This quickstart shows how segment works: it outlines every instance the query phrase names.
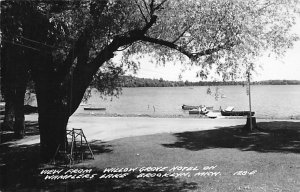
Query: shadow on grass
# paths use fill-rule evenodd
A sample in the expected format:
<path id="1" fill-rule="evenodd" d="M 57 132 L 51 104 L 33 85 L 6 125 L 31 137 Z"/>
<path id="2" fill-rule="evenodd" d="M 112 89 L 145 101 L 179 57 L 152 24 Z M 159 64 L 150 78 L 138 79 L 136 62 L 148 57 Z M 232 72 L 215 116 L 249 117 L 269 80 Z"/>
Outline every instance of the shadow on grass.
<path id="1" fill-rule="evenodd" d="M 38 121 L 25 121 L 25 136 L 28 136 L 39 135 Z M 15 136 L 13 131 L 2 131 L 0 137 L 1 137 L 0 141 L 2 142 L 0 143 L 10 142 L 8 141 L 18 140 L 14 138 L 16 137 Z M 0 126 L 4 125 L 2 121 Z"/>
<path id="2" fill-rule="evenodd" d="M 39 157 L 39 146 L 37 145 L 11 147 L 7 144 L 2 144 L 0 147 L 0 158 L 1 162 L 0 167 L 0 188 L 4 189 L 7 187 L 15 186 L 14 187 L 18 188 L 26 184 L 35 184 L 37 176 L 37 172 L 40 160 Z"/>
<path id="3" fill-rule="evenodd" d="M 206 149 L 217 148 L 235 148 L 244 151 L 272 152 L 300 153 L 300 122 L 278 121 L 272 122 L 265 122 L 257 123 L 257 126 L 263 131 L 247 132 L 240 130 L 244 125 L 235 126 L 231 127 L 221 127 L 217 129 L 211 130 L 188 132 L 179 133 L 173 134 L 179 139 L 175 143 L 169 144 L 163 144 L 163 146 L 171 148 L 184 148 L 195 151 Z"/>
<path id="4" fill-rule="evenodd" d="M 103 153 L 110 153 L 114 150 L 112 150 L 112 146 L 107 144 L 107 143 L 100 140 L 94 140 L 90 142 L 89 143 L 89 144 L 95 156 L 96 155 Z"/>
<path id="5" fill-rule="evenodd" d="M 107 192 L 138 192 L 142 191 L 153 192 L 159 191 L 182 192 L 197 189 L 197 183 L 188 183 L 172 177 L 158 178 L 159 177 L 151 178 L 137 178 L 137 173 L 133 173 L 125 178 L 119 179 L 116 178 L 112 179 L 100 179 L 99 177 L 103 174 L 103 170 L 93 169 L 93 173 L 97 173 L 97 176 L 93 179 L 60 180 L 56 181 L 44 180 L 45 175 L 39 175 L 42 169 L 52 168 L 61 169 L 62 167 L 56 167 L 40 164 L 39 151 L 39 144 L 32 145 L 12 146 L 8 144 L 0 144 L 0 191 L 26 191 L 31 192 L 40 191 L 71 191 L 82 192 L 86 191 L 88 192 L 92 191 Z M 104 153 L 111 153 L 110 145 L 98 140 L 90 143 L 91 148 L 95 154 Z M 83 167 L 71 167 L 74 168 L 85 168 Z M 69 168 L 63 167 L 65 171 Z"/>
<path id="6" fill-rule="evenodd" d="M 60 180 L 54 181 L 44 180 L 45 175 L 40 175 L 40 171 L 47 166 L 39 164 L 40 161 L 39 156 L 39 145 L 12 147 L 7 146 L 9 145 L 0 145 L 1 152 L 0 153 L 1 162 L 0 167 L 0 191 L 26 191 L 31 192 L 40 191 L 71 191 L 82 192 L 86 191 L 88 192 L 92 191 L 95 192 L 99 191 L 108 192 L 138 192 L 142 191 L 153 192 L 159 191 L 180 192 L 198 188 L 196 183 L 188 183 L 172 177 L 158 178 L 159 177 L 151 178 L 137 178 L 137 173 L 134 173 L 122 179 L 100 179 L 99 177 L 103 174 L 103 170 L 93 169 L 93 173 L 97 173 L 96 177 L 92 179 Z M 83 167 L 75 167 L 78 168 L 85 168 Z M 60 169 L 61 167 L 56 168 Z"/>

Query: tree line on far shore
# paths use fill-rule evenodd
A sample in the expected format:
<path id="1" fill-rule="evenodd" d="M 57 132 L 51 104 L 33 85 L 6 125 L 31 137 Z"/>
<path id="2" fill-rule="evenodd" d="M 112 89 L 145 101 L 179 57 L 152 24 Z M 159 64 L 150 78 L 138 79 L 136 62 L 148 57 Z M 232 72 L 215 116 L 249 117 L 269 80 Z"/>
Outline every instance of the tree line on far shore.
<path id="1" fill-rule="evenodd" d="M 248 83 L 245 81 L 200 81 L 196 82 L 184 81 L 173 81 L 163 80 L 163 78 L 158 79 L 142 78 L 135 77 L 131 76 L 122 76 L 120 80 L 122 88 L 123 87 L 173 87 L 194 86 L 213 86 L 234 85 L 245 85 Z M 255 81 L 251 82 L 251 84 L 256 85 L 300 85 L 300 80 L 265 80 L 263 81 Z"/>

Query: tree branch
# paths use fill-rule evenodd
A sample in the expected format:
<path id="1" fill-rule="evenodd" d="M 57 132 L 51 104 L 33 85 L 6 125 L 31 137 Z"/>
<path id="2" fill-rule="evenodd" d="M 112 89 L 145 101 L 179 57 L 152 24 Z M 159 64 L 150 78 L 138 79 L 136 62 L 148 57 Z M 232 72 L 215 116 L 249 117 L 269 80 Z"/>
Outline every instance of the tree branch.
<path id="1" fill-rule="evenodd" d="M 144 19 L 146 23 L 148 23 L 147 19 L 143 12 L 142 11 L 141 7 L 140 6 L 136 0 L 135 1 L 135 2 L 138 7 L 140 12 Z"/>
<path id="2" fill-rule="evenodd" d="M 152 43 L 168 47 L 169 48 L 174 49 L 180 52 L 188 57 L 192 60 L 195 60 L 201 56 L 210 55 L 223 49 L 227 49 L 230 47 L 234 46 L 233 44 L 229 44 L 219 45 L 213 48 L 211 48 L 195 53 L 193 53 L 187 50 L 182 47 L 177 45 L 174 43 L 167 41 L 159 39 L 152 38 L 150 37 L 144 36 L 140 39 L 143 41 Z"/>
<path id="3" fill-rule="evenodd" d="M 152 15 L 150 20 L 144 27 L 141 31 L 142 34 L 145 34 L 149 28 L 151 28 L 156 21 L 157 20 L 157 16 L 156 15 Z"/>
<path id="4" fill-rule="evenodd" d="M 89 38 L 91 33 L 89 31 L 91 30 L 88 28 L 86 28 L 80 36 L 73 47 L 71 49 L 68 54 L 66 59 L 64 60 L 63 64 L 58 70 L 58 74 L 61 79 L 62 81 L 68 73 L 74 61 L 78 56 L 82 50 L 83 46 L 84 48 Z"/>
<path id="5" fill-rule="evenodd" d="M 145 0 L 142 0 L 147 11 L 147 12 L 151 18 L 151 15 L 149 10 L 147 6 L 147 2 L 146 4 Z"/>
<path id="6" fill-rule="evenodd" d="M 90 38 L 92 33 L 91 32 L 92 28 L 91 26 L 87 26 L 79 37 L 75 44 L 71 49 L 68 54 L 66 59 L 64 61 L 62 67 L 58 69 L 58 73 L 60 78 L 63 78 L 60 80 L 64 80 L 65 77 L 68 73 L 72 66 L 74 61 L 78 56 L 83 49 L 83 47 L 86 47 L 86 45 Z M 101 14 L 107 5 L 108 1 L 108 0 L 104 0 L 100 2 L 101 8 L 98 10 Z"/>
<path id="7" fill-rule="evenodd" d="M 181 47 L 172 42 L 166 41 L 161 39 L 157 39 L 145 36 L 144 36 L 140 39 L 143 41 L 152 43 L 168 47 L 169 48 L 174 49 L 182 53 L 190 58 L 193 58 L 194 57 L 193 54 L 187 51 Z"/>
<path id="8" fill-rule="evenodd" d="M 192 26 L 193 25 L 189 25 L 177 38 L 172 41 L 172 43 L 176 43 L 185 33 L 185 32 L 191 28 Z"/>
<path id="9" fill-rule="evenodd" d="M 156 6 L 154 6 L 155 0 L 151 0 L 150 7 L 150 16 L 152 16 L 156 10 L 160 9 L 161 7 L 167 0 L 161 0 L 163 1 Z"/>
<path id="10" fill-rule="evenodd" d="M 109 44 L 100 52 L 98 54 L 95 59 L 89 62 L 78 62 L 74 70 L 73 78 L 73 82 L 72 95 L 74 96 L 71 107 L 70 114 L 74 113 L 81 101 L 83 95 L 86 89 L 89 85 L 92 80 L 93 76 L 104 63 L 114 57 L 114 52 L 118 50 L 118 48 L 128 45 L 140 40 L 151 26 L 156 22 L 157 16 L 153 15 L 150 20 L 142 29 L 133 30 L 121 36 L 119 35 L 114 37 L 113 41 Z M 82 58 L 85 59 L 85 57 Z"/>
<path id="11" fill-rule="evenodd" d="M 154 1 L 156 0 L 151 0 L 150 7 L 150 16 L 152 16 L 154 12 Z"/>
<path id="12" fill-rule="evenodd" d="M 97 56 L 97 57 L 90 62 L 86 63 L 82 62 L 83 63 L 78 63 L 74 71 L 73 77 L 72 94 L 73 96 L 71 106 L 70 115 L 73 114 L 79 105 L 87 87 L 88 87 L 93 78 L 93 77 L 101 66 L 107 61 L 114 57 L 114 53 L 118 48 L 132 43 L 138 40 L 140 35 L 132 36 L 133 34 L 132 35 L 119 37 L 119 36 L 115 37 L 113 41 L 102 50 Z"/>
<path id="13" fill-rule="evenodd" d="M 158 10 L 167 0 L 164 0 L 154 8 L 154 10 Z"/>

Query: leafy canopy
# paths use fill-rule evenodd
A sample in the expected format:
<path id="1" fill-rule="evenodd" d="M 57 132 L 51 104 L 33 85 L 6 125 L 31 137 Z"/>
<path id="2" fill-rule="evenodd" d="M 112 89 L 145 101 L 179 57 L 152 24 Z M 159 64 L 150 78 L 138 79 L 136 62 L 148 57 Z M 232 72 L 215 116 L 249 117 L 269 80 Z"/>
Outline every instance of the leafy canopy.
<path id="1" fill-rule="evenodd" d="M 129 48 L 124 55 L 125 62 L 134 53 L 141 55 L 149 53 L 156 58 L 158 62 L 163 63 L 170 61 L 179 60 L 183 63 L 199 66 L 201 70 L 198 75 L 206 78 L 212 68 L 225 79 L 238 77 L 244 75 L 249 68 L 254 69 L 255 60 L 267 53 L 272 53 L 279 56 L 283 55 L 287 49 L 292 47 L 294 42 L 299 39 L 296 35 L 291 33 L 291 29 L 299 12 L 299 4 L 297 0 L 249 0 L 245 1 L 241 0 L 174 0 L 172 1 L 160 1 L 156 3 L 164 3 L 155 13 L 158 19 L 154 26 L 148 30 L 145 38 Z M 137 6 L 141 8 L 140 15 L 140 19 L 144 15 L 149 20 L 149 12 L 147 7 L 141 2 Z"/>
<path id="2" fill-rule="evenodd" d="M 140 63 L 134 62 L 133 55 L 140 57 L 150 55 L 155 58 L 157 62 L 163 64 L 168 61 L 174 61 L 178 60 L 187 65 L 198 65 L 200 69 L 198 76 L 207 77 L 212 68 L 225 79 L 238 77 L 244 74 L 249 68 L 254 69 L 253 64 L 258 57 L 270 52 L 280 56 L 285 53 L 286 49 L 291 48 L 298 37 L 290 32 L 299 11 L 299 5 L 297 0 L 167 0 L 85 0 L 83 1 L 25 1 L 26 6 L 31 8 L 22 10 L 17 23 L 15 17 L 8 17 L 7 23 L 16 23 L 12 33 L 5 27 L 0 30 L 5 37 L 13 35 L 24 36 L 22 28 L 28 24 L 30 14 L 33 10 L 43 16 L 40 20 L 46 30 L 38 30 L 46 34 L 39 41 L 52 46 L 51 52 L 55 57 L 57 68 L 64 64 L 72 52 L 75 44 L 79 40 L 83 33 L 88 33 L 89 40 L 88 61 L 92 61 L 104 49 L 118 37 L 134 37 L 137 38 L 129 43 L 120 45 L 119 51 L 122 51 L 122 63 L 118 65 L 108 62 L 99 69 L 98 76 L 110 69 L 113 76 L 123 74 L 122 69 L 131 68 L 136 69 Z M 7 2 L 0 6 L 5 13 L 13 3 Z M 107 77 L 98 78 L 96 80 L 107 79 Z"/>

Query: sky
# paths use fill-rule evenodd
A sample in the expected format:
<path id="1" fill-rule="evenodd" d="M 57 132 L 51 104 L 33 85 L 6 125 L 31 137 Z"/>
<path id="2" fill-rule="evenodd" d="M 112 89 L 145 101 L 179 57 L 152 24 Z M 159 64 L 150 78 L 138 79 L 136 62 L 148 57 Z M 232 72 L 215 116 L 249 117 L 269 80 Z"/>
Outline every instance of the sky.
<path id="1" fill-rule="evenodd" d="M 258 59 L 261 64 L 261 68 L 256 68 L 257 74 L 253 75 L 253 81 L 272 80 L 276 79 L 281 80 L 300 80 L 300 41 L 297 41 L 292 49 L 287 50 L 285 56 L 279 59 L 266 57 Z M 200 81 L 201 79 L 196 77 L 197 68 L 193 68 L 189 70 L 182 72 L 183 66 L 179 65 L 180 64 L 175 65 L 172 63 L 167 63 L 166 66 L 157 66 L 150 62 L 150 58 L 143 60 L 140 70 L 134 76 L 145 78 L 153 78 L 157 79 L 162 78 L 165 80 L 176 81 L 180 80 L 179 77 L 181 74 L 183 82 L 184 80 L 192 81 Z M 292 30 L 300 36 L 300 18 L 299 18 L 296 24 Z"/>

